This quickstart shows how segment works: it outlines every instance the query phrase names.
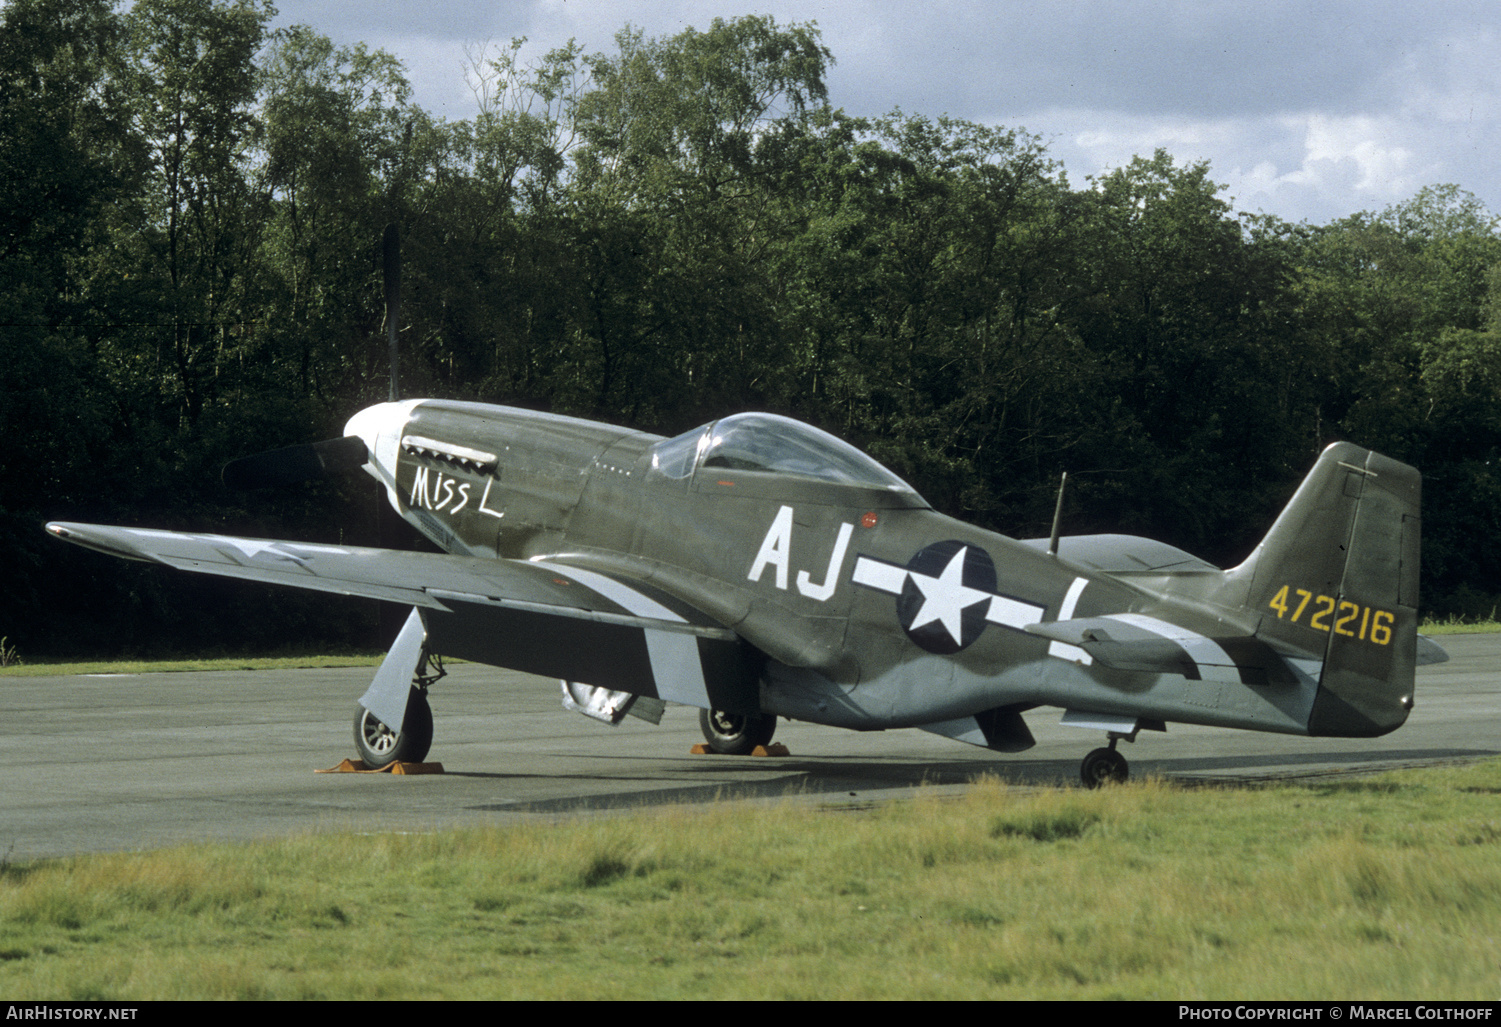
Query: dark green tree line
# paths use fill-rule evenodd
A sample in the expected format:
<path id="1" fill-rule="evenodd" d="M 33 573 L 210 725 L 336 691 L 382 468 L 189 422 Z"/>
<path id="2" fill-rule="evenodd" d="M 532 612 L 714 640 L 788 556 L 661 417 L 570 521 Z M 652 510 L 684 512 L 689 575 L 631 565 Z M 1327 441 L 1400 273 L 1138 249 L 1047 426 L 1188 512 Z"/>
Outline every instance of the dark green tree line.
<path id="1" fill-rule="evenodd" d="M 378 239 L 387 222 L 400 224 L 404 242 L 403 391 L 554 409 L 669 434 L 735 410 L 764 408 L 797 416 L 851 439 L 907 477 L 940 509 L 1016 536 L 1045 533 L 1058 472 L 1071 471 L 1068 530 L 1149 533 L 1226 564 L 1243 556 L 1323 444 L 1344 437 L 1417 464 L 1427 477 L 1425 602 L 1433 611 L 1485 613 L 1496 600 L 1501 384 L 1501 246 L 1495 216 L 1457 186 L 1434 186 L 1389 209 L 1317 226 L 1237 213 L 1205 164 L 1180 164 L 1162 150 L 1078 185 L 1027 131 L 912 113 L 858 119 L 832 105 L 826 82 L 833 59 L 814 26 L 746 16 L 656 39 L 626 28 L 605 53 L 571 44 L 526 64 L 521 43 L 471 55 L 478 113 L 466 121 L 437 120 L 414 104 L 400 63 L 384 52 L 338 47 L 306 25 L 272 32 L 264 0 L 10 0 L 0 16 L 0 424 L 12 446 L 0 470 L 0 538 L 6 549 L 0 631 L 29 652 L 239 646 L 367 637 L 371 618 L 324 602 L 119 567 L 46 541 L 40 521 L 67 518 L 373 542 L 373 496 L 356 481 L 237 496 L 218 483 L 219 465 L 246 452 L 336 435 L 351 412 L 385 396 L 386 369 Z"/>

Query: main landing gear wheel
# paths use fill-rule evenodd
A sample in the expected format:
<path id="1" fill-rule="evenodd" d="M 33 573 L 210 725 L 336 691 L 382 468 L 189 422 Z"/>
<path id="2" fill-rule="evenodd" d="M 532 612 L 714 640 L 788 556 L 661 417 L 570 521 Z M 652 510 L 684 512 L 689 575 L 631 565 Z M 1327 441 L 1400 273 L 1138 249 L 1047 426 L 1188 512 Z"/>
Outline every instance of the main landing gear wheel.
<path id="1" fill-rule="evenodd" d="M 776 728 L 776 715 L 756 714 L 739 714 L 706 709 L 700 711 L 700 724 L 705 739 L 714 752 L 725 755 L 748 755 L 759 745 L 769 745 Z"/>
<path id="2" fill-rule="evenodd" d="M 1090 752 L 1081 762 L 1081 778 L 1084 785 L 1090 788 L 1097 788 L 1106 784 L 1118 784 L 1125 783 L 1129 776 L 1129 767 L 1126 758 L 1113 748 L 1100 747 Z"/>
<path id="3" fill-rule="evenodd" d="M 354 741 L 360 758 L 369 769 L 380 769 L 396 762 L 422 762 L 430 750 L 434 728 L 432 714 L 425 690 L 413 688 L 409 696 L 402 731 L 397 734 L 362 706 L 357 706 L 354 722 Z"/>

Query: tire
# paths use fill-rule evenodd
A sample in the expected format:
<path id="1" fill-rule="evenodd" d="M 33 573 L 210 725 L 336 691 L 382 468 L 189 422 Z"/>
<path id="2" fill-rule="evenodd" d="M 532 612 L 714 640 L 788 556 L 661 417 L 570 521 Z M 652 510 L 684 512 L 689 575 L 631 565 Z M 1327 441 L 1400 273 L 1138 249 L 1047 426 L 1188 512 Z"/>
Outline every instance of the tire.
<path id="1" fill-rule="evenodd" d="M 422 762 L 429 752 L 433 737 L 433 719 L 426 692 L 413 687 L 409 697 L 402 731 L 397 735 L 362 706 L 357 706 L 353 728 L 355 746 L 361 760 L 371 769 L 380 769 L 396 762 Z"/>
<path id="2" fill-rule="evenodd" d="M 777 718 L 773 715 L 759 714 L 738 714 L 705 709 L 700 711 L 700 724 L 705 739 L 714 752 L 725 755 L 749 755 L 756 746 L 769 744 L 775 732 Z"/>
<path id="3" fill-rule="evenodd" d="M 1090 752 L 1081 763 L 1081 780 L 1087 788 L 1097 788 L 1107 784 L 1121 784 L 1127 782 L 1129 775 L 1129 767 L 1126 758 L 1117 751 L 1109 748 L 1101 747 Z"/>

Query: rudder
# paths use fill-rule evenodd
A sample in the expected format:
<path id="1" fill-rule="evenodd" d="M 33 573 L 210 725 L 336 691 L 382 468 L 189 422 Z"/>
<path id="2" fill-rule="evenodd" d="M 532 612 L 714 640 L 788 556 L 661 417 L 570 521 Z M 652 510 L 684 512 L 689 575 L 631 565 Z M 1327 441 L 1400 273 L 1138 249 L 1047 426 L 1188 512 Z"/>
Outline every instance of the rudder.
<path id="1" fill-rule="evenodd" d="M 1245 590 L 1245 606 L 1261 617 L 1257 634 L 1285 650 L 1303 652 L 1323 663 L 1308 723 L 1309 735 L 1370 737 L 1387 733 L 1403 723 L 1411 707 L 1417 654 L 1416 611 L 1418 594 L 1421 476 L 1415 468 L 1343 441 L 1328 446 L 1267 535 L 1245 563 L 1227 573 L 1226 583 Z"/>

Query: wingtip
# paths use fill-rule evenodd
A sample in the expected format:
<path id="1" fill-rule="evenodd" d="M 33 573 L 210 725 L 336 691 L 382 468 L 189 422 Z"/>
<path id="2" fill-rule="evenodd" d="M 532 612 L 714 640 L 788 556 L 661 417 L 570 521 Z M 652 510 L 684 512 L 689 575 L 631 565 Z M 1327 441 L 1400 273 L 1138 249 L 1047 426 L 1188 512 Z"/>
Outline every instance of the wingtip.
<path id="1" fill-rule="evenodd" d="M 153 562 L 153 558 L 142 554 L 129 536 L 130 529 L 119 529 L 106 526 L 65 522 L 48 522 L 44 529 L 55 537 L 79 546 L 121 558 Z"/>

